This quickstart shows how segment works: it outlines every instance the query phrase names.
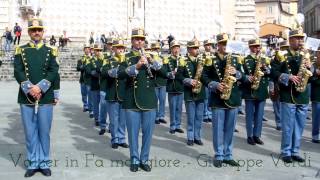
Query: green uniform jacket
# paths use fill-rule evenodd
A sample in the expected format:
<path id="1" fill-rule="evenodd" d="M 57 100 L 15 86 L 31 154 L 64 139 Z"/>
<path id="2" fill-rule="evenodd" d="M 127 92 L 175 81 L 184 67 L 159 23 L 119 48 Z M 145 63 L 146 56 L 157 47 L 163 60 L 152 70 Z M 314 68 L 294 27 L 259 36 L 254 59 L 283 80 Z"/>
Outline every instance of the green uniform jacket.
<path id="1" fill-rule="evenodd" d="M 211 89 L 210 93 L 209 106 L 213 108 L 233 108 L 237 107 L 241 105 L 241 93 L 240 89 L 239 84 L 243 82 L 245 78 L 243 74 L 243 71 L 240 58 L 232 55 L 231 58 L 231 62 L 232 66 L 236 68 L 237 72 L 240 76 L 237 81 L 233 85 L 231 92 L 230 99 L 228 100 L 224 100 L 220 98 L 220 91 L 217 90 L 213 91 Z M 204 68 L 203 76 L 202 80 L 204 84 L 208 86 L 210 82 L 218 82 L 218 83 L 222 82 L 224 75 L 227 58 L 226 56 L 221 59 L 218 54 L 219 53 L 214 53 L 216 54 L 212 57 L 212 61 L 207 61 L 206 65 Z"/>
<path id="2" fill-rule="evenodd" d="M 180 57 L 179 56 L 177 61 L 177 57 L 171 56 L 168 59 L 168 63 L 164 63 L 164 67 L 167 71 L 167 73 L 169 73 L 175 71 L 177 72 L 179 68 L 179 67 L 184 66 L 185 61 L 184 58 Z M 184 89 L 184 87 L 182 81 L 175 79 L 177 78 L 171 79 L 170 78 L 167 80 L 167 84 L 166 91 L 169 93 L 183 93 Z"/>
<path id="3" fill-rule="evenodd" d="M 252 84 L 249 80 L 245 80 L 243 84 L 241 86 L 242 93 L 242 97 L 243 99 L 252 100 L 264 100 L 268 98 L 269 97 L 268 88 L 269 80 L 270 80 L 269 76 L 270 72 L 270 68 L 268 67 L 270 63 L 266 58 L 262 57 L 261 58 L 261 64 L 268 68 L 269 73 L 267 74 L 265 69 L 261 68 L 260 70 L 265 73 L 265 75 L 261 77 L 261 78 L 258 89 L 254 91 L 251 87 L 251 83 Z M 257 59 L 251 55 L 248 55 L 244 60 L 243 69 L 244 67 L 244 72 L 245 76 L 254 75 L 256 66 Z"/>
<path id="4" fill-rule="evenodd" d="M 276 66 L 274 70 L 272 72 L 272 77 L 274 77 L 277 81 L 281 80 L 278 78 L 283 78 L 282 73 L 289 74 L 297 75 L 300 65 L 302 59 L 302 55 L 298 53 L 293 52 L 295 51 L 288 50 L 285 56 L 285 60 L 278 66 Z M 295 88 L 295 85 L 290 81 L 289 81 L 287 86 L 282 83 L 279 83 L 280 95 L 280 101 L 282 102 L 294 104 L 307 104 L 309 103 L 309 99 L 308 88 L 303 92 L 297 92 Z"/>
<path id="5" fill-rule="evenodd" d="M 311 78 L 311 101 L 314 102 L 320 102 L 320 76 L 316 74 L 317 73 L 315 72 L 320 70 L 320 66 L 315 64 L 314 65 L 314 72 L 312 77 Z"/>
<path id="6" fill-rule="evenodd" d="M 90 56 L 85 56 L 87 55 L 83 56 L 84 59 L 83 60 L 84 64 L 83 62 L 83 68 L 82 66 L 83 70 L 83 76 L 84 84 L 88 86 L 92 85 L 91 84 L 91 76 L 90 74 L 86 72 L 86 68 L 87 64 L 89 64 L 92 57 Z"/>
<path id="7" fill-rule="evenodd" d="M 86 58 L 85 56 L 82 56 L 81 59 L 80 58 L 77 62 L 77 65 L 76 70 L 80 72 L 80 77 L 79 81 L 81 84 L 84 83 L 84 74 L 85 70 L 84 69 Z"/>
<path id="8" fill-rule="evenodd" d="M 184 65 L 179 67 L 176 76 L 177 80 L 180 80 L 181 84 L 186 78 L 193 79 L 194 79 L 197 69 L 198 64 L 199 62 L 204 60 L 202 58 L 198 58 L 187 56 Z M 192 92 L 192 86 L 185 84 L 184 85 L 184 100 L 187 101 L 195 101 L 204 100 L 206 96 L 204 86 L 201 87 L 201 89 L 200 93 L 197 94 Z M 200 79 L 198 80 L 201 80 L 201 76 Z"/>
<path id="9" fill-rule="evenodd" d="M 106 96 L 106 100 L 109 101 L 123 101 L 125 92 L 126 79 L 122 79 L 116 78 L 109 76 L 108 71 L 112 69 L 119 69 L 119 68 L 121 64 L 120 60 L 116 57 L 113 57 L 104 66 L 103 64 L 101 75 L 104 78 L 106 78 L 106 92 L 107 92 Z"/>
<path id="10" fill-rule="evenodd" d="M 155 72 L 155 83 L 156 87 L 162 87 L 167 85 L 167 79 L 166 74 L 163 73 L 163 71 L 168 71 L 164 68 L 166 68 L 165 66 L 161 67 L 163 68 L 162 71 L 159 71 Z M 165 59 L 163 57 L 159 56 L 153 56 L 154 60 L 161 62 L 163 64 L 168 63 L 163 61 L 165 61 Z"/>
<path id="11" fill-rule="evenodd" d="M 101 77 L 103 76 L 99 76 L 100 91 L 102 91 L 106 92 L 107 88 L 107 80 L 105 76 Z M 102 66 L 107 63 L 109 63 L 109 59 L 105 59 L 106 58 L 102 59 L 99 59 L 97 62 L 97 67 L 99 75 L 100 75 L 102 70 Z"/>
<path id="12" fill-rule="evenodd" d="M 157 108 L 157 103 L 155 91 L 155 82 L 154 78 L 150 78 L 147 71 L 145 67 L 141 68 L 138 73 L 136 77 L 130 77 L 127 73 L 127 67 L 134 65 L 139 61 L 140 57 L 139 52 L 135 51 L 131 51 L 130 53 L 126 54 L 126 58 L 125 62 L 123 62 L 119 68 L 119 79 L 126 79 L 125 88 L 125 92 L 123 106 L 124 109 L 141 110 L 151 110 Z M 154 75 L 154 70 L 153 73 Z"/>
<path id="13" fill-rule="evenodd" d="M 22 84 L 28 81 L 30 81 L 34 86 L 40 82 L 47 82 L 49 88 L 43 93 L 41 98 L 38 104 L 52 104 L 54 101 L 54 89 L 53 85 L 59 75 L 58 74 L 59 66 L 56 59 L 57 53 L 57 49 L 48 46 L 44 44 L 35 45 L 31 42 L 24 45 L 17 47 L 16 50 L 14 62 L 14 76 L 17 81 L 20 85 L 18 97 L 18 103 L 23 104 L 34 104 L 35 100 L 31 96 L 24 93 L 21 87 Z"/>
<path id="14" fill-rule="evenodd" d="M 86 73 L 90 75 L 90 84 L 91 90 L 95 91 L 99 91 L 100 89 L 100 76 L 99 72 L 98 67 L 100 63 L 98 59 L 96 57 L 92 57 L 88 62 L 85 67 L 85 69 Z"/>

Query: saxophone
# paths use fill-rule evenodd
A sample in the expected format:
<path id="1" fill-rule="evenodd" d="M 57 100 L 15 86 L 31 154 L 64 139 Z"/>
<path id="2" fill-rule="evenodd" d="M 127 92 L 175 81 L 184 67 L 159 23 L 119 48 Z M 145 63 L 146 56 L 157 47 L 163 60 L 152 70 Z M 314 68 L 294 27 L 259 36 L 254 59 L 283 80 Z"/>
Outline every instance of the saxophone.
<path id="1" fill-rule="evenodd" d="M 298 71 L 297 75 L 300 79 L 300 81 L 299 83 L 295 85 L 296 91 L 300 92 L 304 92 L 308 83 L 308 79 L 313 75 L 311 71 L 306 68 L 305 65 L 306 62 L 310 62 L 310 55 L 307 51 L 306 49 L 302 51 L 301 50 L 300 55 L 302 55 L 302 59 L 301 63 L 299 67 L 299 71 Z"/>
<path id="2" fill-rule="evenodd" d="M 198 94 L 200 93 L 202 86 L 202 84 L 200 80 L 202 74 L 204 63 L 203 59 L 198 56 L 197 60 L 198 58 L 198 60 L 196 72 L 194 78 L 197 82 L 195 86 L 192 87 L 192 92 Z"/>
<path id="3" fill-rule="evenodd" d="M 230 53 L 227 57 L 225 69 L 224 76 L 222 80 L 222 82 L 225 86 L 224 91 L 220 93 L 220 98 L 224 100 L 229 100 L 232 90 L 233 85 L 236 81 L 236 78 L 229 73 L 229 69 L 232 65 L 231 64 L 231 55 Z"/>
<path id="4" fill-rule="evenodd" d="M 260 82 L 262 77 L 264 74 L 261 70 L 260 68 L 261 66 L 261 56 L 259 56 L 261 55 L 257 56 L 257 62 L 255 68 L 255 70 L 253 76 L 253 80 L 251 86 L 251 87 L 253 90 L 257 90 L 259 87 Z"/>

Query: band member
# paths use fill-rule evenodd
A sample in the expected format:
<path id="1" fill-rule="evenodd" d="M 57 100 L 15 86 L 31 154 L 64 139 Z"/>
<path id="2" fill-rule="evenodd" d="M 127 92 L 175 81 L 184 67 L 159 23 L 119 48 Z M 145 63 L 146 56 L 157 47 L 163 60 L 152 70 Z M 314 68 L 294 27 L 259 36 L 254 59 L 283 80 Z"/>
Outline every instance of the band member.
<path id="1" fill-rule="evenodd" d="M 83 106 L 83 112 L 89 111 L 88 100 L 88 95 L 87 88 L 85 82 L 85 70 L 84 68 L 86 61 L 90 59 L 91 58 L 90 53 L 90 46 L 88 45 L 84 45 L 84 55 L 78 60 L 77 65 L 77 71 L 80 71 L 80 78 L 79 80 L 81 93 Z"/>
<path id="2" fill-rule="evenodd" d="M 105 61 L 102 70 L 102 77 L 107 77 L 106 89 L 107 93 L 105 98 L 108 103 L 108 110 L 110 122 L 111 140 L 111 147 L 117 150 L 118 146 L 126 148 L 130 147 L 126 142 L 126 136 L 125 138 L 126 130 L 126 123 L 125 112 L 122 106 L 124 96 L 125 86 L 125 80 L 118 79 L 118 71 L 120 64 L 125 61 L 125 56 L 124 52 L 126 47 L 123 40 L 113 40 L 113 49 L 114 55 L 109 61 Z"/>
<path id="3" fill-rule="evenodd" d="M 319 92 L 320 88 L 320 47 L 319 47 L 316 53 L 316 61 L 313 65 L 314 74 L 312 78 L 311 85 L 311 91 L 312 111 L 312 142 L 315 143 L 320 143 L 320 137 L 319 133 L 320 125 L 320 96 Z"/>
<path id="4" fill-rule="evenodd" d="M 184 133 L 184 132 L 181 128 L 181 117 L 182 111 L 183 95 L 184 87 L 182 82 L 176 79 L 176 74 L 178 70 L 179 66 L 180 66 L 185 63 L 184 62 L 184 57 L 183 59 L 180 55 L 180 45 L 178 41 L 174 40 L 173 40 L 170 45 L 171 54 L 166 61 L 168 61 L 169 62 L 164 64 L 168 72 L 167 73 L 167 79 L 168 77 L 166 90 L 168 93 L 168 101 L 169 105 L 170 121 L 170 133 L 173 134 L 176 132 L 180 133 Z"/>
<path id="5" fill-rule="evenodd" d="M 113 40 L 112 38 L 108 38 L 107 37 L 106 42 L 104 46 L 103 52 L 105 60 L 106 59 L 110 59 L 112 55 L 113 44 Z"/>
<path id="6" fill-rule="evenodd" d="M 215 153 L 215 159 L 213 163 L 215 167 L 221 168 L 223 162 L 232 166 L 240 166 L 237 162 L 233 160 L 232 154 L 233 144 L 233 134 L 235 127 L 238 110 L 238 108 L 241 104 L 241 93 L 237 81 L 243 81 L 243 77 L 239 58 L 226 52 L 226 44 L 228 39 L 228 35 L 224 33 L 221 34 L 217 35 L 218 51 L 211 62 L 208 61 L 204 69 L 203 80 L 204 84 L 207 85 L 211 92 L 210 96 L 209 105 L 212 109 L 213 118 L 212 118 L 214 126 L 212 126 L 213 136 L 213 145 Z"/>
<path id="7" fill-rule="evenodd" d="M 85 67 L 85 70 L 87 74 L 90 74 L 90 92 L 92 100 L 93 110 L 93 116 L 95 121 L 95 125 L 98 126 L 99 126 L 99 113 L 100 93 L 100 66 L 99 68 L 100 65 L 103 61 L 104 60 L 102 54 L 101 55 L 102 48 L 97 44 L 95 44 L 94 47 L 94 55 L 87 63 Z"/>
<path id="8" fill-rule="evenodd" d="M 59 66 L 56 60 L 57 53 L 57 49 L 45 45 L 42 40 L 44 32 L 44 28 L 42 20 L 38 19 L 32 19 L 28 21 L 28 33 L 31 39 L 29 43 L 16 48 L 14 63 L 14 77 L 20 85 L 19 88 L 18 103 L 20 104 L 21 116 L 25 133 L 27 152 L 28 167 L 24 177 L 30 177 L 39 171 L 46 176 L 51 176 L 50 163 L 50 132 L 53 115 L 53 104 L 57 103 L 57 94 L 54 93 L 55 88 L 58 84 L 59 76 L 58 72 Z"/>
<path id="9" fill-rule="evenodd" d="M 187 115 L 187 145 L 192 146 L 194 143 L 199 145 L 203 145 L 201 138 L 201 127 L 203 119 L 204 106 L 205 92 L 204 87 L 200 81 L 203 69 L 204 62 L 203 58 L 199 56 L 199 41 L 195 39 L 188 42 L 187 45 L 187 50 L 188 52 L 185 63 L 179 67 L 178 72 L 176 76 L 178 80 L 182 81 L 184 85 L 184 96 L 185 104 Z"/>
<path id="10" fill-rule="evenodd" d="M 119 78 L 126 78 L 125 95 L 123 105 L 126 115 L 126 123 L 128 131 L 128 136 L 130 151 L 130 158 L 131 162 L 130 169 L 133 172 L 137 172 L 139 167 L 143 170 L 148 172 L 152 170 L 148 162 L 152 136 L 155 124 L 155 120 L 157 103 L 155 91 L 154 79 L 155 71 L 160 70 L 163 65 L 157 61 L 154 61 L 147 55 L 143 49 L 145 42 L 144 29 L 137 28 L 139 29 L 133 29 L 131 37 L 132 48 L 131 52 L 127 54 L 126 61 L 122 63 L 119 69 Z M 138 141 L 140 126 L 142 130 L 142 148 L 139 154 L 139 148 Z"/>
<path id="11" fill-rule="evenodd" d="M 268 89 L 270 69 L 270 61 L 260 53 L 261 43 L 259 39 L 253 39 L 248 42 L 250 53 L 244 60 L 243 68 L 246 79 L 242 87 L 242 96 L 245 101 L 246 128 L 247 134 L 247 143 L 253 145 L 258 144 L 262 145 L 264 144 L 260 137 L 261 137 L 262 125 L 265 104 L 268 97 Z"/>
<path id="12" fill-rule="evenodd" d="M 273 80 L 269 85 L 269 92 L 270 98 L 273 104 L 273 108 L 275 116 L 276 128 L 279 131 L 281 131 L 280 109 L 279 90 L 279 84 L 277 80 Z M 279 66 L 284 59 L 284 55 L 285 51 L 289 48 L 289 45 L 287 40 L 286 40 L 280 43 L 280 49 L 275 51 L 275 54 L 270 64 L 274 68 Z M 270 77 L 273 79 L 274 79 L 272 76 Z"/>
<path id="13" fill-rule="evenodd" d="M 203 121 L 207 123 L 212 122 L 212 114 L 211 110 L 208 105 L 208 101 L 210 93 L 209 94 L 209 90 L 206 86 L 205 88 L 206 98 L 205 97 L 204 104 L 204 116 Z M 210 39 L 203 41 L 203 44 L 205 51 L 203 54 L 203 58 L 206 60 L 207 59 L 211 59 L 214 53 L 213 50 L 212 45 L 213 47 L 213 41 Z"/>
<path id="14" fill-rule="evenodd" d="M 305 124 L 309 101 L 309 96 L 307 83 L 309 78 L 312 74 L 308 69 L 312 66 L 309 61 L 309 54 L 305 52 L 303 48 L 304 44 L 304 36 L 302 27 L 297 29 L 294 29 L 289 32 L 289 42 L 290 46 L 285 55 L 285 60 L 277 67 L 272 71 L 274 79 L 279 81 L 280 94 L 281 120 L 282 129 L 281 150 L 282 160 L 287 163 L 292 163 L 293 161 L 302 162 L 306 160 L 299 156 L 300 142 Z"/>
<path id="15" fill-rule="evenodd" d="M 162 72 L 159 72 L 155 74 L 155 78 L 156 88 L 155 88 L 158 104 L 157 102 L 156 119 L 155 123 L 158 124 L 162 123 L 166 124 L 167 123 L 165 120 L 165 111 L 166 93 L 166 87 L 167 81 L 166 76 L 162 76 Z M 155 60 L 160 61 L 163 65 L 163 57 L 160 56 L 160 43 L 158 42 L 154 43 L 151 43 L 151 51 L 152 49 L 153 53 L 156 53 L 153 58 Z"/>

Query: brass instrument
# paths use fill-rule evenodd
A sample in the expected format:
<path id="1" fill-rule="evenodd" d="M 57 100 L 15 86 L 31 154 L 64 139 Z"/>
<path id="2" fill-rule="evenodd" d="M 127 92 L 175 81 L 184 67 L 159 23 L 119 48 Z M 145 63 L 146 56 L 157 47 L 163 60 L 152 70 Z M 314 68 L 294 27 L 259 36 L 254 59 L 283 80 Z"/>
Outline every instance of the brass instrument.
<path id="1" fill-rule="evenodd" d="M 261 71 L 260 66 L 261 68 L 261 55 L 258 55 L 257 58 L 257 62 L 255 68 L 255 70 L 253 76 L 253 80 L 251 84 L 251 88 L 254 90 L 256 90 L 260 87 L 259 86 L 262 76 L 265 74 Z"/>
<path id="2" fill-rule="evenodd" d="M 236 78 L 229 73 L 229 69 L 232 65 L 231 64 L 231 54 L 229 54 L 228 56 L 227 54 L 227 59 L 225 69 L 224 76 L 222 80 L 222 82 L 225 86 L 224 91 L 220 93 L 220 98 L 224 100 L 229 100 L 232 91 L 233 85 L 236 81 Z"/>
<path id="3" fill-rule="evenodd" d="M 139 49 L 141 50 L 139 51 L 141 56 L 143 56 L 148 60 L 148 64 L 145 65 L 146 67 L 147 72 L 150 78 L 153 78 L 153 75 L 151 69 L 151 64 L 150 66 L 151 60 L 151 52 L 148 52 L 146 53 L 145 49 L 141 48 L 143 49 Z"/>
<path id="4" fill-rule="evenodd" d="M 308 83 L 308 79 L 313 75 L 312 72 L 305 67 L 305 63 L 310 63 L 310 55 L 305 48 L 304 50 L 300 51 L 300 55 L 302 55 L 302 59 L 301 63 L 299 67 L 299 71 L 298 71 L 297 75 L 300 79 L 300 81 L 299 83 L 295 85 L 296 91 L 300 92 L 304 92 Z"/>
<path id="5" fill-rule="evenodd" d="M 197 58 L 198 60 L 197 67 L 195 75 L 193 79 L 197 81 L 196 85 L 192 87 L 192 92 L 196 94 L 199 94 L 201 90 L 202 86 L 202 84 L 200 80 L 202 74 L 204 63 L 203 59 L 198 56 Z"/>

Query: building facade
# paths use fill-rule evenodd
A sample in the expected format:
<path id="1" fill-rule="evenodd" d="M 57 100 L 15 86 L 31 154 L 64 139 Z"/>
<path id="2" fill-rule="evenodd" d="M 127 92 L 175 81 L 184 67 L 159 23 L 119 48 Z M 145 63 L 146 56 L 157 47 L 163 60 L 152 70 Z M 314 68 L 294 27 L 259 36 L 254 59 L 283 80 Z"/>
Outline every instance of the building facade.
<path id="1" fill-rule="evenodd" d="M 320 38 L 320 1 L 316 0 L 303 0 L 303 7 L 302 5 L 303 14 L 305 15 L 305 19 L 304 28 L 307 35 L 313 37 Z"/>

